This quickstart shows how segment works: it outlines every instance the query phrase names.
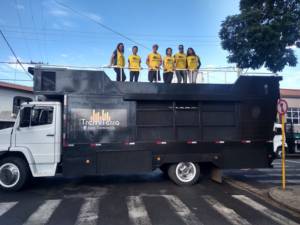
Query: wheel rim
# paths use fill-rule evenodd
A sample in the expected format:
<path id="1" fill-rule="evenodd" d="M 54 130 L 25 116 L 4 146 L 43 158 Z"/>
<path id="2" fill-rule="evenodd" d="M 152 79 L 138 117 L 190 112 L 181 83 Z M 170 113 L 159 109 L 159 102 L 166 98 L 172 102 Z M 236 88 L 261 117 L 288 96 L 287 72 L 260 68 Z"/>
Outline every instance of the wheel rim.
<path id="1" fill-rule="evenodd" d="M 0 185 L 4 187 L 9 188 L 15 186 L 18 182 L 20 178 L 20 171 L 18 167 L 14 164 L 10 163 L 4 163 L 0 168 Z"/>
<path id="2" fill-rule="evenodd" d="M 195 178 L 196 174 L 196 167 L 194 163 L 190 162 L 180 162 L 176 167 L 176 175 L 178 179 L 182 182 L 189 182 L 193 180 Z"/>

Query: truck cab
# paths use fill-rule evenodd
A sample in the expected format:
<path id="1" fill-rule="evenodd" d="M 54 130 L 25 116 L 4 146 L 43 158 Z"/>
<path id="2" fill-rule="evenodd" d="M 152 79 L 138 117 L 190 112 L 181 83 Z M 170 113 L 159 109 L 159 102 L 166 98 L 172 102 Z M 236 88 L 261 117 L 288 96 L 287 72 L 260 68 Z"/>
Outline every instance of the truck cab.
<path id="1" fill-rule="evenodd" d="M 56 172 L 57 166 L 61 159 L 61 104 L 58 102 L 32 102 L 22 104 L 21 110 L 19 112 L 14 127 L 0 130 L 0 186 L 6 189 L 18 190 L 19 188 L 23 186 L 30 176 L 37 177 L 54 176 Z"/>

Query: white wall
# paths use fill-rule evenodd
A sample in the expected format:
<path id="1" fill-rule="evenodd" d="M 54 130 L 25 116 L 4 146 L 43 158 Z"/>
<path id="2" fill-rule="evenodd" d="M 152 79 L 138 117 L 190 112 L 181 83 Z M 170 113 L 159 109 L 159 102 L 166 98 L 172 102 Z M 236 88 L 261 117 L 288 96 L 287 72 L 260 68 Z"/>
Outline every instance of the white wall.
<path id="1" fill-rule="evenodd" d="M 33 93 L 22 91 L 12 89 L 0 88 L 0 121 L 14 121 L 13 117 L 12 119 L 11 117 L 13 105 L 13 98 L 16 96 L 20 96 L 29 97 L 33 99 L 34 97 Z"/>

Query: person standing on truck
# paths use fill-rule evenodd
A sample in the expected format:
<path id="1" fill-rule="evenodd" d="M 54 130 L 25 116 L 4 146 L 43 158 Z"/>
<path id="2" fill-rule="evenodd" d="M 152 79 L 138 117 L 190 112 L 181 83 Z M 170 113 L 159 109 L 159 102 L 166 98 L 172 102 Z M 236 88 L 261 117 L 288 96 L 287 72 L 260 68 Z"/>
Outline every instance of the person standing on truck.
<path id="1" fill-rule="evenodd" d="M 184 52 L 184 47 L 183 45 L 179 45 L 178 50 L 179 48 L 179 52 L 174 55 L 175 65 L 175 69 L 178 83 L 181 83 L 183 80 L 183 83 L 187 83 L 187 58 L 185 53 Z"/>
<path id="2" fill-rule="evenodd" d="M 188 48 L 187 53 L 187 64 L 188 72 L 189 82 L 192 83 L 196 83 L 198 72 L 199 69 L 201 65 L 201 63 L 200 59 L 196 54 L 193 48 Z"/>
<path id="3" fill-rule="evenodd" d="M 138 47 L 137 46 L 133 46 L 132 49 L 132 56 L 131 54 L 128 58 L 128 64 L 130 71 L 130 82 L 138 82 L 138 79 L 140 71 L 141 59 L 139 55 L 137 55 L 138 49 Z"/>
<path id="4" fill-rule="evenodd" d="M 146 63 L 148 66 L 149 71 L 148 74 L 148 80 L 151 82 L 155 81 L 156 82 L 161 80 L 160 75 L 160 67 L 162 64 L 162 59 L 161 55 L 157 52 L 158 50 L 158 46 L 156 43 L 152 48 L 153 52 L 148 55 L 147 58 Z"/>
<path id="5" fill-rule="evenodd" d="M 172 48 L 167 48 L 166 51 L 166 56 L 164 57 L 163 64 L 164 71 L 163 75 L 163 79 L 165 83 L 169 83 L 170 84 L 172 82 L 174 70 L 174 57 L 172 55 Z"/>
<path id="6" fill-rule="evenodd" d="M 126 76 L 124 72 L 125 61 L 124 52 L 124 45 L 123 43 L 119 43 L 113 53 L 111 57 L 110 64 L 113 67 L 116 74 L 116 81 L 124 81 L 126 80 Z"/>

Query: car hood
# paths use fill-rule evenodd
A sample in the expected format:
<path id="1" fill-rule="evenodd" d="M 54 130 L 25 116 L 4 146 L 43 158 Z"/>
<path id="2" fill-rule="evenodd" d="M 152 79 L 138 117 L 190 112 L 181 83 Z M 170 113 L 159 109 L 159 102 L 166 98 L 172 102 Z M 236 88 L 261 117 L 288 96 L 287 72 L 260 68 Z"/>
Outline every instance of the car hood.
<path id="1" fill-rule="evenodd" d="M 0 151 L 3 151 L 8 150 L 9 146 L 10 148 L 11 138 L 11 133 L 13 128 L 8 128 L 0 130 Z"/>

